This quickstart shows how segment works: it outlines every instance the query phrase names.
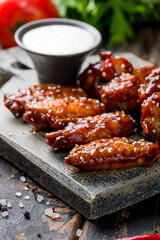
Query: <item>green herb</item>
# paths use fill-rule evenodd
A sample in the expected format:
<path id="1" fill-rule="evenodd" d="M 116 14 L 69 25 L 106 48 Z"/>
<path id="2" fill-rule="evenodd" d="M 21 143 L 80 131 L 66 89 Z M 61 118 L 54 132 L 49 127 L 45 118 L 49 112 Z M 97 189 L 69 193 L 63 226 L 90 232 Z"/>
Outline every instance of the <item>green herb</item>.
<path id="1" fill-rule="evenodd" d="M 59 10 L 60 17 L 67 18 L 71 18 L 84 21 L 98 28 L 104 35 L 108 36 L 108 45 L 114 45 L 119 44 L 125 42 L 127 38 L 132 38 L 134 35 L 134 27 L 137 27 L 139 24 L 158 23 L 160 22 L 160 0 L 54 0 L 54 2 L 57 6 Z"/>

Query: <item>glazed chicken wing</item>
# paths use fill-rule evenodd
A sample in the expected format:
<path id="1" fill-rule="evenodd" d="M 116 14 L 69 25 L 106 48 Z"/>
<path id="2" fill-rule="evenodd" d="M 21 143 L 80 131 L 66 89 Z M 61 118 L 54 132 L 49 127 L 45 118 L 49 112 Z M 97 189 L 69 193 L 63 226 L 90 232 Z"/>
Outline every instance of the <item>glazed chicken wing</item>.
<path id="1" fill-rule="evenodd" d="M 79 145 L 88 143 L 95 140 L 104 138 L 119 137 L 126 136 L 130 134 L 134 131 L 134 120 L 128 115 L 127 115 L 123 112 L 115 112 L 111 113 L 105 113 L 101 115 L 79 119 L 75 125 L 70 127 L 70 126 L 65 129 L 61 131 L 54 132 L 48 133 L 46 135 L 46 143 L 55 149 L 71 149 L 77 144 Z"/>
<path id="2" fill-rule="evenodd" d="M 97 94 L 95 90 L 95 87 L 100 85 L 100 78 L 97 74 L 97 72 L 95 68 L 95 66 L 98 66 L 98 63 L 94 65 L 89 65 L 89 67 L 84 70 L 78 77 L 78 80 L 80 85 L 85 91 L 88 95 L 93 97 L 96 98 L 97 98 Z"/>
<path id="3" fill-rule="evenodd" d="M 114 57 L 114 55 L 109 52 L 103 52 L 105 53 L 101 53 L 100 55 L 102 59 L 101 61 L 95 64 L 90 65 L 85 71 L 80 74 L 78 78 L 80 83 L 80 86 L 90 95 L 94 97 L 97 97 L 97 92 L 95 89 L 95 88 L 97 85 L 101 85 L 102 81 L 107 81 L 107 82 L 114 78 L 115 76 L 119 76 L 123 73 L 131 73 L 133 68 L 131 63 L 125 59 L 123 58 Z"/>
<path id="4" fill-rule="evenodd" d="M 139 91 L 138 89 L 139 104 L 141 105 L 145 99 L 146 99 L 150 96 L 155 92 L 160 92 L 160 68 L 156 68 L 156 70 L 155 68 L 147 78 L 146 76 L 146 83 L 141 85 L 140 86 Z"/>
<path id="5" fill-rule="evenodd" d="M 152 94 L 147 100 L 145 100 L 141 106 L 141 120 L 143 131 L 143 133 L 150 137 L 155 141 L 160 141 L 160 92 Z"/>
<path id="6" fill-rule="evenodd" d="M 67 98 L 51 99 L 43 101 L 39 101 L 35 103 L 30 103 L 25 105 L 25 112 L 23 115 L 23 119 L 28 122 L 32 124 L 38 129 L 45 129 L 49 127 L 55 128 L 54 127 L 55 120 L 63 122 L 73 122 L 78 118 L 86 117 L 101 114 L 105 112 L 104 104 L 101 103 L 97 100 L 93 99 L 81 98 L 77 98 L 69 97 Z"/>
<path id="7" fill-rule="evenodd" d="M 105 104 L 107 112 L 108 111 L 112 111 L 123 110 L 126 112 L 131 112 L 136 108 L 137 104 L 138 94 L 138 90 L 140 83 L 139 84 L 139 79 L 135 76 L 129 74 L 125 74 L 115 78 L 107 84 L 104 84 L 100 91 L 100 100 Z"/>
<path id="8" fill-rule="evenodd" d="M 18 117 L 22 117 L 22 116 L 24 112 L 24 107 L 26 103 L 39 101 L 52 98 L 60 98 L 72 96 L 77 98 L 80 97 L 87 97 L 86 93 L 79 87 L 75 86 L 63 86 L 55 84 L 47 84 L 45 85 L 36 85 L 20 90 L 18 93 L 4 96 L 4 102 L 6 107 L 12 112 L 14 116 Z"/>
<path id="9" fill-rule="evenodd" d="M 155 66 L 145 66 L 147 67 L 137 68 L 133 68 L 132 74 L 138 77 L 139 77 L 140 81 L 141 84 L 145 84 L 146 83 L 146 79 L 145 78 L 149 75 L 150 75 L 153 69 L 158 68 Z"/>
<path id="10" fill-rule="evenodd" d="M 65 163 L 73 166 L 83 170 L 102 170 L 109 169 L 124 168 L 136 166 L 141 165 L 149 167 L 155 162 L 160 155 L 160 150 L 158 142 L 157 143 L 153 143 L 142 140 L 136 141 L 131 139 L 121 138 L 112 138 L 110 139 L 105 139 L 97 140 L 81 146 L 77 146 L 73 148 L 69 154 L 65 159 Z"/>

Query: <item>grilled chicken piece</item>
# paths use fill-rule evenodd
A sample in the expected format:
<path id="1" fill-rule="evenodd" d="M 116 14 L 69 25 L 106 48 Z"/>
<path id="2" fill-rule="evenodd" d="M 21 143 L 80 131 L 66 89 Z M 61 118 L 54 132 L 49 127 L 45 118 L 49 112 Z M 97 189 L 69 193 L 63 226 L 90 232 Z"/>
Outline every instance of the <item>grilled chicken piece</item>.
<path id="1" fill-rule="evenodd" d="M 77 144 L 79 145 L 88 143 L 95 140 L 105 138 L 117 137 L 121 137 L 126 136 L 130 134 L 134 131 L 134 121 L 128 114 L 127 116 L 124 112 L 120 112 L 116 111 L 118 112 L 109 113 L 105 113 L 101 115 L 79 119 L 75 125 L 70 127 L 70 126 L 66 127 L 64 130 L 55 132 L 47 133 L 46 136 L 46 143 L 55 149 L 64 149 L 66 150 L 71 149 Z"/>
<path id="2" fill-rule="evenodd" d="M 77 146 L 72 149 L 69 154 L 65 159 L 65 163 L 73 166 L 83 170 L 100 170 L 122 168 L 126 168 L 141 165 L 149 167 L 155 162 L 160 155 L 160 150 L 158 142 L 154 143 L 149 142 L 142 140 L 136 141 L 131 139 L 121 138 L 112 138 L 106 139 L 97 140 L 81 146 Z"/>
<path id="3" fill-rule="evenodd" d="M 24 105 L 30 102 L 34 102 L 52 98 L 60 98 L 72 96 L 77 98 L 80 97 L 87 97 L 86 93 L 79 87 L 75 86 L 63 86 L 55 84 L 48 84 L 44 85 L 36 85 L 20 90 L 18 93 L 4 96 L 4 102 L 6 107 L 12 112 L 15 117 L 22 117 L 22 116 L 24 112 Z"/>
<path id="4" fill-rule="evenodd" d="M 141 120 L 143 131 L 143 133 L 147 135 L 149 137 L 153 137 L 151 138 L 155 141 L 160 141 L 160 92 L 152 94 L 147 100 L 146 100 L 142 103 L 141 108 Z"/>
<path id="5" fill-rule="evenodd" d="M 131 73 L 133 68 L 131 63 L 125 59 L 124 58 L 120 58 L 114 57 L 114 55 L 109 52 L 103 52 L 105 53 L 100 53 L 102 60 L 95 64 L 91 64 L 86 70 L 79 75 L 78 79 L 80 83 L 80 86 L 91 96 L 97 98 L 97 92 L 94 87 L 101 85 L 103 81 L 107 82 L 114 78 L 115 76 L 119 76 L 123 73 Z"/>
<path id="6" fill-rule="evenodd" d="M 23 115 L 23 119 L 28 122 L 34 125 L 38 130 L 43 129 L 50 127 L 54 128 L 54 125 L 55 121 L 68 122 L 76 121 L 77 118 L 92 116 L 104 113 L 105 111 L 104 104 L 99 102 L 98 100 L 93 99 L 81 98 L 77 98 L 69 97 L 67 98 L 51 99 L 44 101 L 39 101 L 35 103 L 30 103 L 25 105 L 25 112 Z"/>
<path id="7" fill-rule="evenodd" d="M 126 112 L 131 112 L 136 109 L 137 104 L 138 94 L 138 90 L 140 83 L 139 84 L 139 79 L 135 76 L 129 74 L 125 74 L 115 78 L 107 84 L 103 85 L 100 91 L 100 100 L 105 104 L 107 112 L 108 111 L 113 111 L 122 110 Z"/>
<path id="8" fill-rule="evenodd" d="M 160 92 L 160 68 L 156 68 L 156 70 L 155 68 L 147 78 L 146 76 L 146 83 L 141 85 L 140 86 L 139 91 L 138 89 L 138 94 L 140 106 L 143 102 L 143 101 L 153 94 L 155 92 Z"/>
<path id="9" fill-rule="evenodd" d="M 132 74 L 138 77 L 139 77 L 141 84 L 145 84 L 146 83 L 146 79 L 145 78 L 149 75 L 151 74 L 152 70 L 158 68 L 155 66 L 148 66 L 144 67 L 138 68 L 133 68 Z"/>

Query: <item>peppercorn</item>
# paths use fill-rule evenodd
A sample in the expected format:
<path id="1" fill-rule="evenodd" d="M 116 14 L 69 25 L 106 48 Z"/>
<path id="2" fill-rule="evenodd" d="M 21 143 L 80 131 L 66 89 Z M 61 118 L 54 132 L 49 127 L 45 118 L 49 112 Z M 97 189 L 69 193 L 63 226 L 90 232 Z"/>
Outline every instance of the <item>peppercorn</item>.
<path id="1" fill-rule="evenodd" d="M 24 215 L 26 219 L 30 219 L 30 212 L 26 211 L 24 214 Z"/>

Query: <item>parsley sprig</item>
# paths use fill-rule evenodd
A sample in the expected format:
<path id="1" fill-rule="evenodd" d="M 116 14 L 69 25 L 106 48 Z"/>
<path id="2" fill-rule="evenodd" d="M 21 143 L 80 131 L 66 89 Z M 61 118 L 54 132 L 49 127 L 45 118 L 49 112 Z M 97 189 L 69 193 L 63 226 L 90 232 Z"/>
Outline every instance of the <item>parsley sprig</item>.
<path id="1" fill-rule="evenodd" d="M 101 31 L 107 35 L 108 35 L 108 45 L 116 45 L 125 42 L 127 38 L 132 38 L 134 35 L 134 27 L 139 24 L 154 23 L 160 22 L 160 0 L 54 0 L 59 10 L 60 16 L 64 18 L 71 18 L 84 21 L 96 27 Z"/>

